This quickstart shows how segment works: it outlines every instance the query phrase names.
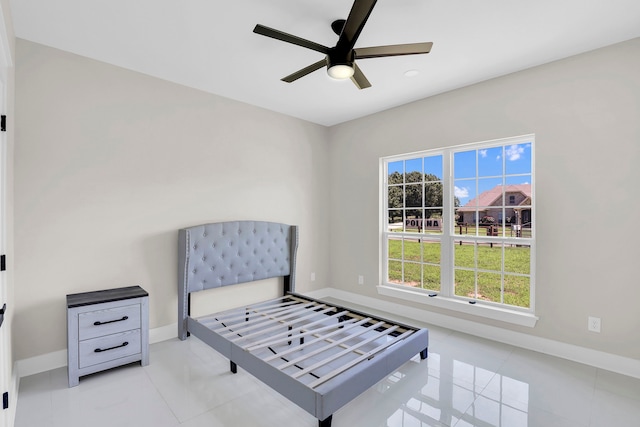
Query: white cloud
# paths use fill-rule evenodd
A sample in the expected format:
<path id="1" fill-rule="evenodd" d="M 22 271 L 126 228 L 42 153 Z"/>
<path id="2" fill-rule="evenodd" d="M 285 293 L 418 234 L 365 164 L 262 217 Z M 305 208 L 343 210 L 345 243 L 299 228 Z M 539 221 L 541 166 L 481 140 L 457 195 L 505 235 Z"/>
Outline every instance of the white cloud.
<path id="1" fill-rule="evenodd" d="M 518 145 L 512 145 L 505 150 L 505 154 L 507 155 L 508 160 L 513 161 L 520 159 L 522 153 L 526 150 L 522 147 Z"/>
<path id="2" fill-rule="evenodd" d="M 481 157 L 485 158 L 487 155 L 487 150 L 479 150 L 479 154 L 480 152 Z"/>
<path id="3" fill-rule="evenodd" d="M 455 186 L 454 189 L 454 195 L 460 199 L 468 198 L 469 196 L 469 192 L 467 188 L 462 188 Z"/>

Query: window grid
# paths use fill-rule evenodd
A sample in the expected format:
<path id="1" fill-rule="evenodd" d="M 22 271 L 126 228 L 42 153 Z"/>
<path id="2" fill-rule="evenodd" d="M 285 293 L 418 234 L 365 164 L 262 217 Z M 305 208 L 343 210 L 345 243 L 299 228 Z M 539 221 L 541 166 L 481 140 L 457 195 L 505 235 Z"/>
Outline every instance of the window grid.
<path id="1" fill-rule="evenodd" d="M 393 278 L 390 282 L 436 291 L 440 290 L 440 262 L 433 262 L 433 257 L 429 256 L 429 260 L 425 259 L 424 245 L 428 243 L 440 244 L 442 232 L 442 219 L 443 205 L 442 201 L 443 181 L 438 175 L 442 176 L 442 157 L 438 155 L 427 156 L 428 161 L 423 157 L 410 157 L 396 160 L 385 165 L 386 185 L 386 194 L 385 205 L 387 209 L 386 219 L 388 231 L 394 231 L 387 235 L 385 246 L 389 261 L 387 267 Z M 427 163 L 437 163 L 441 166 L 435 172 L 439 175 L 433 174 Z M 415 190 L 419 187 L 419 198 L 415 198 Z M 427 193 L 432 197 L 427 201 Z M 424 277 L 427 269 L 427 278 Z"/>
<path id="2" fill-rule="evenodd" d="M 508 306 L 517 310 L 533 311 L 534 303 L 533 257 L 535 245 L 533 178 L 533 152 L 534 136 L 529 136 L 386 158 L 382 159 L 384 167 L 384 226 L 382 243 L 384 256 L 382 267 L 384 284 L 412 288 L 431 296 L 435 295 L 491 305 Z M 508 163 L 522 154 L 510 154 L 509 151 L 523 153 L 528 157 L 529 166 L 522 171 Z M 409 192 L 418 189 L 406 186 L 420 184 L 421 207 L 414 202 L 407 206 Z M 496 165 L 481 159 L 487 152 L 500 158 L 499 173 L 484 170 Z M 458 176 L 456 169 L 464 162 L 456 160 L 474 155 L 473 167 Z M 434 203 L 427 200 L 434 192 L 426 186 L 431 183 L 439 184 L 443 190 Z M 392 188 L 402 188 L 402 206 L 390 200 Z M 464 256 L 471 256 L 472 264 L 458 263 L 458 257 L 464 253 L 456 246 L 467 246 Z M 490 204 L 479 197 L 490 187 L 495 193 L 495 198 Z M 440 258 L 425 254 L 425 244 L 433 245 L 430 249 L 439 248 Z M 440 168 L 435 179 L 429 175 L 435 159 L 440 159 Z M 472 281 L 471 289 L 458 288 L 457 277 L 467 276 L 467 288 Z M 467 204 L 461 202 L 458 193 L 472 200 Z M 489 248 L 493 254 L 485 260 L 483 253 Z M 427 220 L 435 218 L 440 220 L 437 227 Z M 398 172 L 393 183 L 390 178 L 393 172 Z M 464 221 L 460 221 L 460 213 L 464 210 Z M 415 172 L 421 173 L 420 180 Z"/>

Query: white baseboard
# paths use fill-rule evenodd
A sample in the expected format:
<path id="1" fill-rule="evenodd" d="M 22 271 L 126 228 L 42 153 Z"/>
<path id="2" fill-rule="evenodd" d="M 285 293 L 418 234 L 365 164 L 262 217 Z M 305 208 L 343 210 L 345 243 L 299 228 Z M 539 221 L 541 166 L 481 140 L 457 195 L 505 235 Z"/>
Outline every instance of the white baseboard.
<path id="1" fill-rule="evenodd" d="M 18 360 L 14 366 L 14 374 L 18 379 L 24 377 L 51 370 L 67 366 L 67 350 L 61 350 L 29 358 Z M 149 331 L 149 343 L 152 344 L 159 342 L 168 340 L 177 337 L 177 323 L 151 329 Z"/>
<path id="2" fill-rule="evenodd" d="M 328 297 L 386 312 L 392 315 L 408 318 L 461 332 L 558 357 L 636 378 L 640 378 L 640 360 L 617 355 L 536 336 L 479 323 L 474 322 L 451 316 L 411 307 L 400 304 L 332 288 L 324 288 L 304 294 L 311 297 L 320 299 Z"/>
<path id="3" fill-rule="evenodd" d="M 333 298 L 346 302 L 368 307 L 388 313 L 393 316 L 399 316 L 465 333 L 570 360 L 636 378 L 640 378 L 640 360 L 625 357 L 562 342 L 461 319 L 456 317 L 410 307 L 400 304 L 361 295 L 333 288 L 324 288 L 304 294 L 314 298 Z M 67 362 L 66 350 L 61 350 L 42 355 L 17 361 L 15 365 L 14 374 L 18 379 L 27 376 L 66 366 Z M 149 333 L 150 344 L 172 339 L 177 337 L 177 322 L 169 325 L 151 329 Z"/>
<path id="4" fill-rule="evenodd" d="M 20 378 L 55 369 L 66 366 L 67 364 L 67 350 L 60 350 L 58 351 L 52 352 L 29 358 L 19 360 L 15 363 L 17 374 Z"/>
<path id="5" fill-rule="evenodd" d="M 178 334 L 178 327 L 177 322 L 169 325 L 164 326 L 150 329 L 149 334 L 149 343 L 152 344 L 172 339 L 177 338 Z"/>

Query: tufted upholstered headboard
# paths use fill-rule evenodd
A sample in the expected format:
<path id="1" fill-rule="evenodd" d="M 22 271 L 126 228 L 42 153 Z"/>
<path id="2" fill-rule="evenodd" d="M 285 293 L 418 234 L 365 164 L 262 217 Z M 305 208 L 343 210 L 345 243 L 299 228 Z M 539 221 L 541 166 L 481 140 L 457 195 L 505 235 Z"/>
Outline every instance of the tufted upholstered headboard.
<path id="1" fill-rule="evenodd" d="M 285 293 L 295 291 L 295 266 L 298 241 L 297 226 L 261 221 L 233 221 L 205 224 L 179 230 L 178 243 L 179 324 L 186 328 L 186 319 L 189 314 L 188 302 L 190 293 L 218 287 L 277 277 L 284 277 L 285 284 L 284 289 Z"/>

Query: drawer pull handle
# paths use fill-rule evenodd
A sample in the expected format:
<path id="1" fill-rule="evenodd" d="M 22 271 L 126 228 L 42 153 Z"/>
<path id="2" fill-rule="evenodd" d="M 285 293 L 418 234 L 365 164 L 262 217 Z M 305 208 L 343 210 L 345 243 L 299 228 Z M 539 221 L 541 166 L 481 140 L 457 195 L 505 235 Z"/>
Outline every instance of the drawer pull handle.
<path id="1" fill-rule="evenodd" d="M 102 349 L 98 348 L 93 351 L 97 353 L 98 353 L 123 347 L 127 346 L 129 343 L 125 341 L 120 345 L 104 349 Z"/>
<path id="2" fill-rule="evenodd" d="M 94 325 L 97 326 L 112 323 L 122 321 L 124 321 L 128 319 L 128 316 L 124 316 L 120 319 L 119 319 L 108 321 L 103 322 L 99 321 L 94 322 Z"/>

